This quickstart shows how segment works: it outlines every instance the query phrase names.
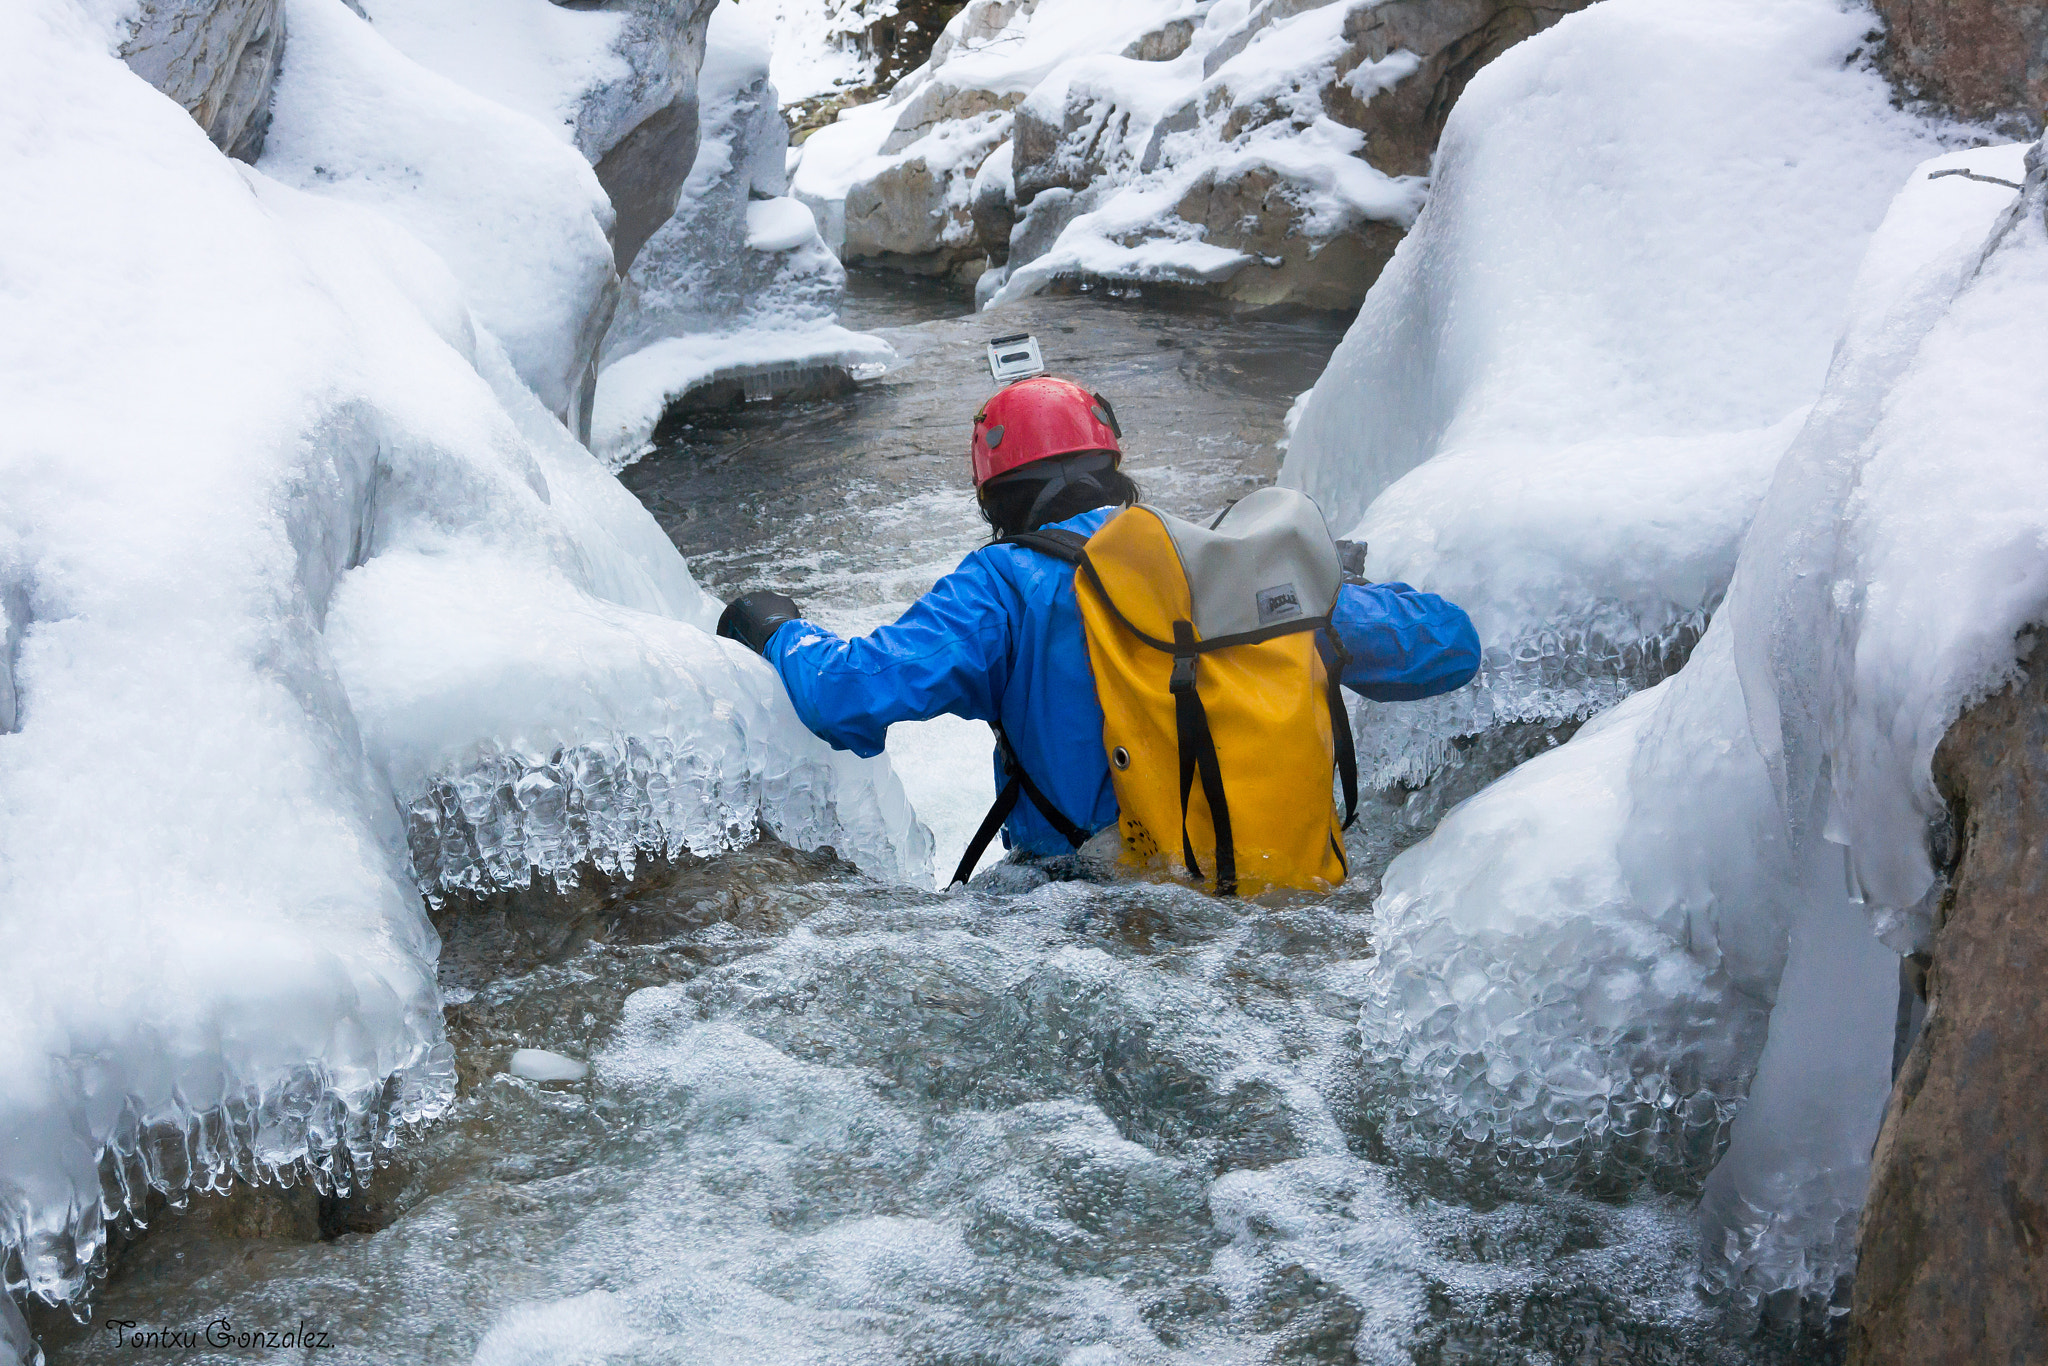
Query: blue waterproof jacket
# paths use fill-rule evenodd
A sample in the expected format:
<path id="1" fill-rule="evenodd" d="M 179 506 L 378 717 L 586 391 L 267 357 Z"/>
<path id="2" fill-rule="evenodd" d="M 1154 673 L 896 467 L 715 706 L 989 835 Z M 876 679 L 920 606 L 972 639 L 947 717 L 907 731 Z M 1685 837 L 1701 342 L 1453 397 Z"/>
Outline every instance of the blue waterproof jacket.
<path id="1" fill-rule="evenodd" d="M 1000 722 L 1023 768 L 1058 810 L 1091 833 L 1113 824 L 1119 814 L 1102 736 L 1104 719 L 1095 690 L 1070 565 L 1022 546 L 992 545 L 977 549 L 893 624 L 849 641 L 806 621 L 791 621 L 776 629 L 765 650 L 806 726 L 835 747 L 870 757 L 883 751 L 888 725 L 945 714 Z M 1332 620 L 1349 657 L 1343 684 L 1373 701 L 1414 700 L 1455 689 L 1473 678 L 1480 660 L 1479 640 L 1465 612 L 1439 597 L 1398 583 L 1343 587 Z M 1069 845 L 1028 801 L 1020 801 L 1005 825 L 1005 844 L 1038 854 L 1067 853 Z M 1102 507 L 1053 525 L 1089 536 L 1119 509 Z"/>

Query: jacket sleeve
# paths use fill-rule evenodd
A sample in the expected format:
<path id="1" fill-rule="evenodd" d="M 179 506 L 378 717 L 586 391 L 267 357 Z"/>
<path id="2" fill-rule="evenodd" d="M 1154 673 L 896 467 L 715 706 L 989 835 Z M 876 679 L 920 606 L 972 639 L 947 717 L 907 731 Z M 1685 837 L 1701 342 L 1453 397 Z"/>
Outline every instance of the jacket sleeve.
<path id="1" fill-rule="evenodd" d="M 868 758 L 882 752 L 889 724 L 950 714 L 983 721 L 996 717 L 1007 679 L 1011 615 L 1010 586 L 993 571 L 984 555 L 977 553 L 937 584 L 893 624 L 848 641 L 808 621 L 785 622 L 770 639 L 763 656 L 777 670 L 804 725 L 832 745 Z"/>
<path id="2" fill-rule="evenodd" d="M 1403 583 L 1381 583 L 1363 586 L 1347 584 L 1341 590 L 1333 617 L 1334 628 L 1349 657 L 1342 680 L 1347 687 L 1374 701 L 1408 701 L 1451 691 L 1472 680 L 1480 664 L 1480 644 L 1466 612 L 1435 594 L 1420 592 Z"/>

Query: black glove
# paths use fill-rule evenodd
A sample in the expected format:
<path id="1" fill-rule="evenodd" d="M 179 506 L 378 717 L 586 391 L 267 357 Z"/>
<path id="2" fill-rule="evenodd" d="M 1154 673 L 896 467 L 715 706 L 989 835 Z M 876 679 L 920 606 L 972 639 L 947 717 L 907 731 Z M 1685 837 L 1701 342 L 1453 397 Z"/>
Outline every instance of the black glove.
<path id="1" fill-rule="evenodd" d="M 1339 539 L 1334 542 L 1338 552 L 1342 582 L 1355 585 L 1369 585 L 1372 581 L 1364 576 L 1368 550 L 1367 543 Z"/>
<path id="2" fill-rule="evenodd" d="M 717 625 L 717 634 L 744 644 L 758 654 L 763 652 L 770 638 L 781 624 L 801 618 L 801 610 L 793 599 L 778 592 L 762 590 L 749 593 L 735 599 L 726 607 Z"/>

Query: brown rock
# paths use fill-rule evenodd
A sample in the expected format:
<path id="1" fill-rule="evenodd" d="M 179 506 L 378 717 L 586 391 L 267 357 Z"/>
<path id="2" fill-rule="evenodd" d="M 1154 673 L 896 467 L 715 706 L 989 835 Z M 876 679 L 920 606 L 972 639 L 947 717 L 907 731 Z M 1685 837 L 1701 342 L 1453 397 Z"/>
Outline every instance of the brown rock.
<path id="1" fill-rule="evenodd" d="M 1169 22 L 1158 29 L 1147 32 L 1131 42 L 1120 55 L 1128 59 L 1148 62 L 1171 61 L 1182 55 L 1191 44 L 1196 22 L 1191 18 L 1180 18 Z"/>
<path id="2" fill-rule="evenodd" d="M 2010 124 L 2010 132 L 2039 132 L 2044 104 L 2048 104 L 2048 3 L 2043 0 L 1876 0 L 1876 8 L 1890 29 L 1885 63 L 1894 79 L 1912 96 L 1932 99 L 1968 117 Z"/>
<path id="3" fill-rule="evenodd" d="M 1255 259 L 1212 290 L 1219 296 L 1250 308 L 1289 304 L 1311 308 L 1338 309 L 1355 308 L 1394 251 L 1404 232 L 1398 225 L 1367 220 L 1320 242 L 1301 230 L 1301 210 L 1284 179 L 1270 170 L 1256 169 L 1220 182 L 1206 175 L 1194 185 L 1175 208 L 1182 220 L 1205 227 L 1206 241 L 1245 252 Z"/>
<path id="4" fill-rule="evenodd" d="M 1935 776 L 1954 817 L 1960 845 L 1932 947 L 1927 1022 L 1900 1071 L 1876 1147 L 1869 1196 L 1860 1224 L 1849 1360 L 1857 1366 L 1976 1366 L 2048 1362 L 2048 749 L 2048 645 L 2029 658 L 2027 679 L 1970 710 L 1948 732 L 1935 756 Z"/>
<path id="5" fill-rule="evenodd" d="M 844 260 L 878 264 L 916 274 L 941 275 L 956 273 L 963 264 L 980 262 L 986 253 L 977 245 L 971 205 L 966 196 L 952 197 L 949 177 L 934 172 L 923 157 L 912 157 L 851 188 L 845 200 Z"/>

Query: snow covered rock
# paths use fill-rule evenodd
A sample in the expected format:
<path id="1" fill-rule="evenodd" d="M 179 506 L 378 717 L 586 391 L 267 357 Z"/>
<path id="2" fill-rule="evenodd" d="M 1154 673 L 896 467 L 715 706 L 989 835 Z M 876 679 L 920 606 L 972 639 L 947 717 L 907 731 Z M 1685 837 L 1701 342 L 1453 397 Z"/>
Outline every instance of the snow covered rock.
<path id="1" fill-rule="evenodd" d="M 338 0 L 285 0 L 294 36 L 275 95 L 273 125 L 260 168 L 275 180 L 387 214 L 434 250 L 455 273 L 478 320 L 505 344 L 521 376 L 550 410 L 571 424 L 614 300 L 609 203 L 586 160 L 543 126 L 416 64 Z"/>
<path id="2" fill-rule="evenodd" d="M 1743 531 L 1825 375 L 1858 258 L 1907 170 L 1940 147 L 1930 127 L 1893 111 L 1882 79 L 1845 61 L 1860 47 L 1867 19 L 1805 4 L 1712 13 L 1688 4 L 1653 9 L 1602 4 L 1513 49 L 1474 78 L 1446 126 L 1430 205 L 1397 253 L 1296 419 L 1281 480 L 1314 495 L 1336 526 L 1370 545 L 1369 574 L 1439 590 L 1471 611 L 1487 651 L 1479 685 L 1426 703 L 1361 710 L 1361 760 L 1375 785 L 1422 782 L 1454 756 L 1453 741 L 1511 723 L 1576 721 L 1670 675 L 1694 645 L 1725 590 Z"/>
<path id="3" fill-rule="evenodd" d="M 2020 630 L 2048 612 L 2048 518 L 2024 491 L 2042 478 L 2048 420 L 2034 376 L 2048 360 L 2036 320 L 2048 302 L 2048 234 L 2035 212 L 2009 215 L 2020 148 L 1952 153 L 1911 170 L 1835 308 L 1844 325 L 1810 409 L 1797 423 L 1741 547 L 1725 601 L 1686 666 L 1465 803 L 1388 870 L 1363 1032 L 1390 1144 L 1413 1155 L 1603 1183 L 1650 1173 L 1685 1185 L 1706 1177 L 1700 1214 L 1705 1281 L 1739 1307 L 1840 1312 L 1891 1050 L 1897 962 L 1871 932 L 1904 949 L 1918 942 L 1933 881 L 1926 834 L 1945 812 L 1929 771 L 1935 743 L 1966 702 L 2012 676 Z M 1827 5 L 1679 7 L 1612 0 L 1531 45 L 1531 54 L 1675 21 L 1762 38 L 1784 54 L 1787 23 L 1852 42 L 1856 21 Z M 1868 75 L 1816 60 L 1811 85 L 1853 90 Z M 1862 151 L 1875 169 L 1898 155 L 1881 137 Z M 1508 357 L 1463 372 L 1483 387 Z M 1865 122 L 1896 118 L 1875 100 Z M 1512 75 L 1510 61 L 1473 87 Z"/>
<path id="4" fill-rule="evenodd" d="M 531 225 L 603 245 L 589 169 L 566 141 L 409 63 L 337 0 L 293 0 L 294 35 L 265 162 L 306 188 L 223 158 L 189 117 L 112 57 L 118 36 L 68 0 L 0 6 L 0 275 L 10 281 L 9 328 L 0 331 L 0 600 L 7 601 L 14 728 L 0 737 L 0 1264 L 7 1294 L 77 1299 L 112 1213 L 294 1172 L 344 1186 L 402 1126 L 443 1105 L 452 1082 L 421 887 L 575 874 L 559 854 L 622 862 L 642 851 L 710 850 L 768 827 L 845 851 L 880 875 L 928 876 L 929 842 L 885 765 L 846 763 L 802 731 L 751 655 L 700 630 L 713 610 L 652 518 L 548 414 L 483 316 L 506 296 L 476 272 L 488 246 L 510 270 Z M 534 214 L 472 227 L 506 236 L 476 247 L 455 229 L 450 185 L 528 173 Z M 420 838 L 420 800 L 531 758 L 509 790 L 476 793 L 462 842 Z"/>
<path id="5" fill-rule="evenodd" d="M 499 104 L 528 115 L 567 139 L 592 163 L 618 214 L 614 243 L 620 270 L 628 267 L 638 249 L 674 208 L 676 194 L 695 156 L 697 130 L 696 77 L 713 0 L 615 0 L 597 7 L 556 5 L 547 0 L 365 0 L 362 8 L 386 39 L 420 64 Z"/>
<path id="6" fill-rule="evenodd" d="M 627 278 L 622 299 L 605 339 L 591 447 L 615 466 L 644 452 L 664 411 L 692 391 L 723 382 L 739 383 L 752 398 L 845 379 L 854 366 L 883 364 L 894 354 L 883 342 L 838 328 L 834 320 L 846 275 L 820 237 L 810 208 L 787 195 L 787 130 L 768 71 L 771 30 L 756 15 L 729 2 L 714 13 L 702 79 L 703 133 L 697 157 L 672 217 L 651 237 Z"/>
<path id="7" fill-rule="evenodd" d="M 253 162 L 261 152 L 270 118 L 269 104 L 285 47 L 285 26 L 280 0 L 136 0 L 119 53 L 133 70 L 185 108 L 223 151 L 240 160 Z"/>
<path id="8" fill-rule="evenodd" d="M 925 67 L 902 80 L 886 105 L 845 111 L 839 124 L 815 133 L 797 173 L 797 193 L 817 209 L 846 257 L 971 278 L 987 263 L 1011 267 L 1000 297 L 1019 297 L 1057 281 L 1149 281 L 1191 285 L 1248 304 L 1356 305 L 1420 206 L 1428 159 L 1444 116 L 1474 69 L 1578 4 L 1414 3 L 1164 0 L 1104 7 L 1077 0 L 973 0 L 949 25 Z M 1007 199 L 999 206 L 981 168 L 1002 156 Z M 993 236 L 1007 218 L 1015 225 L 1007 243 Z"/>

